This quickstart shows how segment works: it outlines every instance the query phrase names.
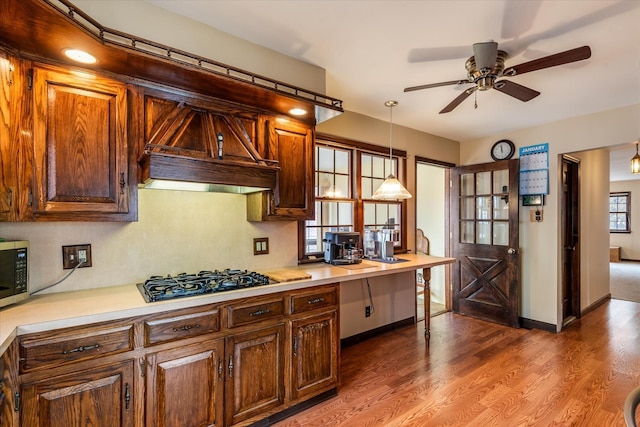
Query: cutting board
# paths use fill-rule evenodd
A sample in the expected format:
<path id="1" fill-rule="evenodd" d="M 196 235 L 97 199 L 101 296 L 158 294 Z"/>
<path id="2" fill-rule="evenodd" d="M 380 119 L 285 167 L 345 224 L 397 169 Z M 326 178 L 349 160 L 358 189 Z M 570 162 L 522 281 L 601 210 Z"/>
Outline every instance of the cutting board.
<path id="1" fill-rule="evenodd" d="M 294 281 L 298 280 L 311 279 L 311 275 L 303 271 L 293 270 L 281 270 L 283 271 L 271 272 L 266 273 L 267 276 L 274 280 L 278 282 L 285 282 Z"/>

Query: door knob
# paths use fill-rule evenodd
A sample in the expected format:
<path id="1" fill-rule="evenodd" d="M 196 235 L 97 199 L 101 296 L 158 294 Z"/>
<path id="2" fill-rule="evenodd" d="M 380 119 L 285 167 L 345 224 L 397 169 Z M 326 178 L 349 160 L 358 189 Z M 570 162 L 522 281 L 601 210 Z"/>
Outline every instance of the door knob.
<path id="1" fill-rule="evenodd" d="M 508 250 L 508 254 L 516 254 L 518 252 L 517 249 L 513 248 L 509 248 Z"/>

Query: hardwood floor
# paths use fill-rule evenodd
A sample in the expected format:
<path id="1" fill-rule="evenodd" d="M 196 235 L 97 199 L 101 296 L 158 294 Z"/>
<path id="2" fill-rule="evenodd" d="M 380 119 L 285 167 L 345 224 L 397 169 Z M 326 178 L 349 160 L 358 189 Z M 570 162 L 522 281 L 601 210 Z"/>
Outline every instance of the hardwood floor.
<path id="1" fill-rule="evenodd" d="M 400 329 L 343 349 L 341 353 L 341 384 L 338 396 L 278 423 L 277 427 L 310 426 L 525 426 L 624 426 L 622 407 L 626 395 L 640 383 L 640 303 L 611 300 L 557 334 L 538 330 L 513 329 L 449 313 L 431 319 L 432 338 L 430 348 L 426 348 L 421 324 Z"/>

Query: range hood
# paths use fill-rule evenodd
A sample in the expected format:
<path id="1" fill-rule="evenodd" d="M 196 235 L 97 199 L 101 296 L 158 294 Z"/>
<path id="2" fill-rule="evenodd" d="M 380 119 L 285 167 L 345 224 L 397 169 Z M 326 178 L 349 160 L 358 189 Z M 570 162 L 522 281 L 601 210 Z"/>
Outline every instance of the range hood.
<path id="1" fill-rule="evenodd" d="M 245 194 L 274 189 L 276 185 L 276 176 L 279 169 L 278 162 L 264 159 L 259 154 L 255 145 L 258 135 L 258 115 L 246 112 L 213 110 L 191 105 L 185 100 L 169 100 L 157 95 L 145 97 L 145 147 L 138 161 L 140 166 L 139 188 L 175 189 Z"/>

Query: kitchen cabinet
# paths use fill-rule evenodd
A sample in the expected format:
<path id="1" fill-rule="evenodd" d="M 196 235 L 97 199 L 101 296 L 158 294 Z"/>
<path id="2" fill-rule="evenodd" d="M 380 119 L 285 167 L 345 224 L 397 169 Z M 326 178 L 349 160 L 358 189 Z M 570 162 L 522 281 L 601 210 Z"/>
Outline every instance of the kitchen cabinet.
<path id="1" fill-rule="evenodd" d="M 27 62 L 0 50 L 0 221 L 15 221 L 29 219 L 31 214 L 32 195 L 31 172 L 31 158 L 30 154 L 32 145 L 31 134 L 31 127 L 30 104 L 24 94 L 24 90 L 27 86 Z"/>
<path id="2" fill-rule="evenodd" d="M 167 311 L 124 319 L 22 335 L 12 343 L 0 362 L 15 367 L 3 370 L 5 382 L 0 388 L 0 405 L 4 407 L 1 427 L 20 425 L 24 427 L 93 425 L 165 427 L 245 426 L 294 407 L 338 386 L 339 339 L 338 330 L 338 285 L 332 284 Z"/>
<path id="3" fill-rule="evenodd" d="M 135 172 L 132 186 L 130 182 L 128 119 L 128 91 L 133 89 L 125 84 L 90 71 L 76 72 L 72 70 L 37 63 L 32 69 L 33 133 L 33 154 L 35 191 L 33 203 L 33 213 L 36 220 L 114 220 L 129 221 L 137 219 Z"/>
<path id="4" fill-rule="evenodd" d="M 84 425 L 91 426 L 112 426 L 116 427 L 133 426 L 135 413 L 133 399 L 134 376 L 133 359 L 93 369 L 72 372 L 21 385 L 21 425 L 32 427 L 64 427 Z"/>
<path id="5" fill-rule="evenodd" d="M 291 314 L 295 316 L 291 321 L 291 337 L 292 343 L 291 356 L 290 393 L 292 400 L 300 399 L 305 397 L 319 394 L 338 385 L 338 368 L 339 342 L 337 300 L 337 286 L 331 285 L 309 291 L 298 291 L 290 296 L 291 304 Z"/>
<path id="6" fill-rule="evenodd" d="M 226 343 L 228 377 L 226 386 L 227 400 L 226 408 L 227 418 L 227 425 L 232 425 L 256 415 L 276 408 L 284 403 L 285 395 L 284 370 L 284 342 L 285 330 L 284 323 L 270 327 L 228 337 Z"/>
<path id="7" fill-rule="evenodd" d="M 223 388 L 225 371 L 224 354 L 224 339 L 217 339 L 182 347 L 178 346 L 172 349 L 150 354 L 146 358 L 146 385 L 147 389 L 146 410 L 146 427 L 203 427 L 223 425 Z"/>
<path id="8" fill-rule="evenodd" d="M 315 212 L 314 177 L 314 128 L 299 122 L 282 118 L 269 117 L 262 119 L 260 129 L 266 129 L 265 134 L 259 149 L 263 157 L 279 161 L 280 170 L 277 175 L 277 184 L 275 190 L 249 194 L 247 198 L 247 220 L 252 221 L 281 220 L 300 220 L 313 219 Z"/>

